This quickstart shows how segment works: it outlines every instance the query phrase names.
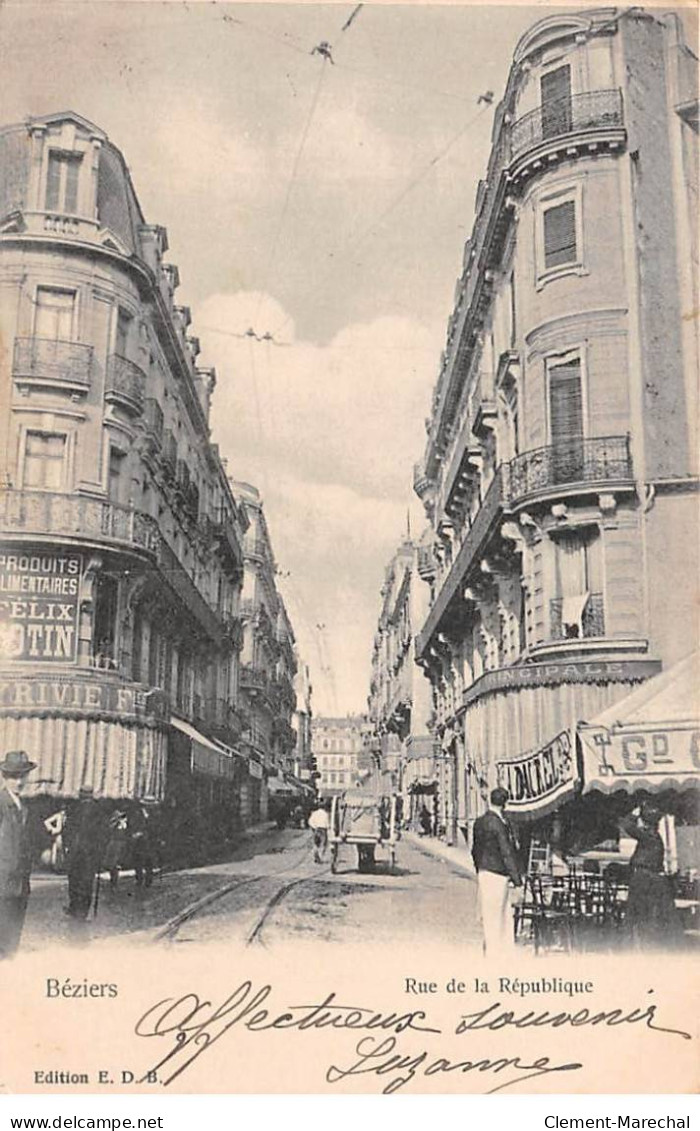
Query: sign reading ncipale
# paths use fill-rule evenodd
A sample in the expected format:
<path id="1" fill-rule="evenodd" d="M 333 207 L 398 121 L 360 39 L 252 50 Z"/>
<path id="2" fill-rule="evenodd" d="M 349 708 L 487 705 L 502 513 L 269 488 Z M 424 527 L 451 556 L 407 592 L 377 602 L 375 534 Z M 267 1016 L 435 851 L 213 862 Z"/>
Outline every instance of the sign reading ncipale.
<path id="1" fill-rule="evenodd" d="M 77 647 L 81 559 L 79 555 L 11 552 L 0 554 L 0 659 L 16 662 L 35 662 L 74 663 L 77 658 Z"/>
<path id="2" fill-rule="evenodd" d="M 570 731 L 564 730 L 543 747 L 533 753 L 529 753 L 511 761 L 498 761 L 497 766 L 498 784 L 507 789 L 510 796 L 509 809 L 515 812 L 542 815 L 559 804 L 569 794 L 573 792 L 576 782 L 576 765 L 575 752 Z"/>

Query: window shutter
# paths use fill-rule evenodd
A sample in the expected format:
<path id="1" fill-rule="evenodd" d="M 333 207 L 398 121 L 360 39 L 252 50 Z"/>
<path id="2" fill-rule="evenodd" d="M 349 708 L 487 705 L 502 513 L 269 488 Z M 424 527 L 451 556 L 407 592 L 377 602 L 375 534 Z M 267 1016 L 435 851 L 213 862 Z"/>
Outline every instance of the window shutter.
<path id="1" fill-rule="evenodd" d="M 52 152 L 49 155 L 48 166 L 46 192 L 46 209 L 50 211 L 59 210 L 60 187 L 61 163 L 59 154 Z"/>
<path id="2" fill-rule="evenodd" d="M 563 440 L 574 437 L 580 438 L 583 434 L 583 415 L 580 361 L 575 359 L 570 362 L 552 367 L 549 372 L 550 384 L 550 421 L 552 444 L 556 445 Z"/>
<path id="3" fill-rule="evenodd" d="M 569 65 L 565 65 L 542 76 L 540 83 L 542 123 L 542 135 L 544 139 L 559 136 L 571 131 L 571 74 Z"/>
<path id="4" fill-rule="evenodd" d="M 576 261 L 577 257 L 576 224 L 575 201 L 567 201 L 561 204 L 548 208 L 544 213 L 544 236 L 545 270 Z"/>

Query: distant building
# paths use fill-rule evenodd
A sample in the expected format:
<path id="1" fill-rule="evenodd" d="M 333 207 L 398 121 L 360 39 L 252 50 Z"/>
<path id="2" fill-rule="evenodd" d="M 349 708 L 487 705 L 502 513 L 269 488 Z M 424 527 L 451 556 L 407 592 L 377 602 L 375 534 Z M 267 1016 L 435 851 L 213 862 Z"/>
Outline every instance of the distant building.
<path id="1" fill-rule="evenodd" d="M 343 717 L 314 717 L 311 723 L 311 739 L 312 751 L 320 776 L 317 780 L 318 793 L 325 798 L 349 788 L 356 780 L 359 772 L 373 764 L 371 749 L 372 726 L 364 716 L 347 716 Z"/>
<path id="2" fill-rule="evenodd" d="M 698 291 L 698 60 L 684 43 L 678 17 L 635 7 L 549 14 L 521 37 L 495 121 L 488 170 L 477 188 L 474 227 L 467 243 L 431 413 L 424 459 L 416 468 L 415 485 L 431 523 L 434 542 L 420 569 L 430 586 L 430 610 L 417 638 L 416 653 L 435 689 L 436 733 L 450 772 L 449 836 L 483 812 L 490 787 L 509 780 L 524 818 L 533 821 L 572 794 L 577 769 L 571 729 L 624 698 L 649 677 L 681 660 L 698 642 L 698 342 L 695 309 Z M 589 804 L 571 815 L 594 822 L 605 809 Z M 688 804 L 672 801 L 677 821 L 689 820 Z M 629 779 L 620 789 L 644 788 Z"/>
<path id="3" fill-rule="evenodd" d="M 312 695 L 313 691 L 308 664 L 297 660 L 297 674 L 295 680 L 296 702 L 296 708 L 293 719 L 293 724 L 296 731 L 296 745 L 294 753 L 294 774 L 300 780 L 310 784 L 314 784 L 311 775 L 311 766 L 310 762 L 312 751 L 311 731 L 312 727 Z"/>
<path id="4" fill-rule="evenodd" d="M 368 712 L 378 743 L 383 770 L 391 772 L 394 788 L 403 795 L 403 816 L 415 823 L 423 807 L 429 808 L 433 828 L 437 830 L 444 819 L 445 789 L 437 739 L 431 731 L 433 723 L 432 689 L 429 680 L 415 662 L 415 634 L 426 618 L 429 605 L 427 588 L 419 576 L 418 565 L 421 549 L 408 537 L 399 547 L 387 567 L 381 592 L 382 604 L 373 646 L 371 679 Z"/>

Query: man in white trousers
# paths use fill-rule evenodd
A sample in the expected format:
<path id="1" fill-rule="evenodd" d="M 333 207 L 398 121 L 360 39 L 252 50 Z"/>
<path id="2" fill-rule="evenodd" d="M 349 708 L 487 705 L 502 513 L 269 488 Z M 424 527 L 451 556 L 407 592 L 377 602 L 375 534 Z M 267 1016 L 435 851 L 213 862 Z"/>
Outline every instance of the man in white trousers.
<path id="1" fill-rule="evenodd" d="M 504 812 L 508 799 L 508 792 L 500 786 L 491 792 L 489 810 L 474 822 L 472 856 L 478 876 L 479 899 L 484 937 L 484 954 L 490 957 L 514 947 L 513 926 L 509 903 L 509 883 L 516 888 L 521 888 L 522 878 L 514 837 Z"/>

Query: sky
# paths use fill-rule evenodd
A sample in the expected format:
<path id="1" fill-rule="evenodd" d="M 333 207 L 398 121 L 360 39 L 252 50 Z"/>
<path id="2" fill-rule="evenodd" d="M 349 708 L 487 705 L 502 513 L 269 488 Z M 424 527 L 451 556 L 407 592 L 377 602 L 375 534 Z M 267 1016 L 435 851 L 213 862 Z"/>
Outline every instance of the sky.
<path id="1" fill-rule="evenodd" d="M 384 568 L 408 528 L 419 537 L 426 521 L 412 489 L 412 467 L 425 450 L 425 428 L 479 179 L 488 159 L 494 108 L 476 100 L 488 90 L 501 97 L 517 38 L 551 7 L 365 3 L 343 31 L 356 5 L 250 3 L 6 0 L 0 8 L 2 122 L 71 108 L 100 126 L 125 155 L 146 219 L 168 228 L 170 262 L 179 264 L 181 283 L 175 301 L 191 307 L 203 365 L 215 365 L 218 378 L 210 425 L 233 478 L 257 484 L 263 496 L 283 593 L 302 657 L 311 669 L 315 715 L 365 711 Z M 332 64 L 312 48 L 324 41 L 331 45 Z"/>

